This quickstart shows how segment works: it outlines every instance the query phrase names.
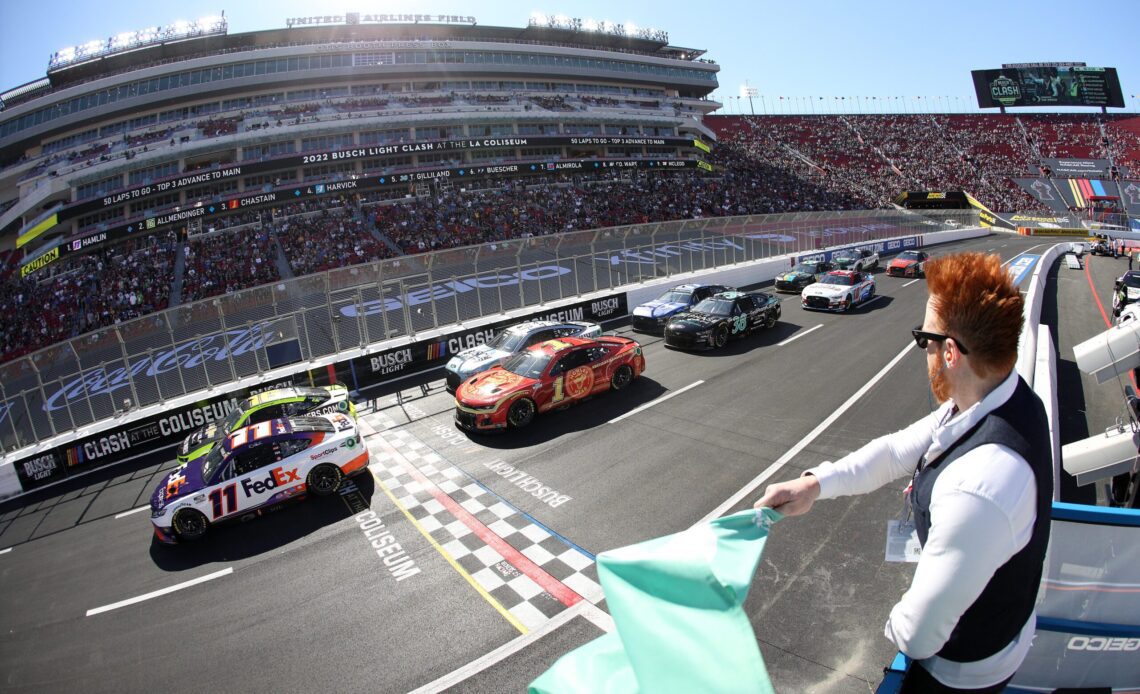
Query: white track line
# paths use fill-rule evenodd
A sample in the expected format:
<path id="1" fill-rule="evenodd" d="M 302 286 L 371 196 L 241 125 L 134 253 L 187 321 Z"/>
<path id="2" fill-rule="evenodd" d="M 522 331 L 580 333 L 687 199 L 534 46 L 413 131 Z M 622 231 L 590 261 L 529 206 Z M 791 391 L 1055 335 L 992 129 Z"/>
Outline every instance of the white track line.
<path id="1" fill-rule="evenodd" d="M 149 509 L 149 506 L 142 506 L 129 511 L 123 512 L 116 515 L 114 519 L 117 519 L 137 513 Z"/>
<path id="2" fill-rule="evenodd" d="M 167 594 L 227 575 L 233 573 L 233 568 L 229 568 L 156 591 L 108 605 L 88 610 L 86 616 L 91 616 L 123 607 Z"/>
<path id="3" fill-rule="evenodd" d="M 519 636 L 481 657 L 413 691 L 409 694 L 426 694 L 444 691 L 456 685 L 511 656 L 564 625 L 577 616 L 581 616 L 592 622 L 602 631 L 611 632 L 614 628 L 612 618 L 594 605 L 584 600 L 576 605 L 559 613 L 545 622 L 541 627 Z"/>
<path id="4" fill-rule="evenodd" d="M 904 288 L 909 286 L 921 280 L 919 279 L 921 278 L 916 278 L 912 280 L 903 284 L 902 287 Z"/>
<path id="5" fill-rule="evenodd" d="M 837 409 L 776 461 L 731 497 L 700 520 L 697 524 L 702 524 L 722 516 L 747 496 L 753 493 L 757 488 L 788 463 L 849 409 L 853 406 L 899 362 L 916 348 L 911 342 L 877 374 Z"/>
<path id="6" fill-rule="evenodd" d="M 9 548 L 0 549 L 0 554 L 4 554 L 9 552 L 13 549 L 11 547 L 7 547 Z"/>
<path id="7" fill-rule="evenodd" d="M 816 330 L 822 327 L 825 324 L 818 324 L 815 326 L 803 331 L 798 332 L 784 341 L 777 343 L 777 346 L 784 346 L 795 340 Z"/>
<path id="8" fill-rule="evenodd" d="M 699 380 L 691 384 L 671 392 L 652 401 L 644 404 L 628 412 L 613 419 L 609 420 L 610 424 L 618 422 L 624 419 L 655 405 L 665 401 L 705 382 L 703 380 Z"/>

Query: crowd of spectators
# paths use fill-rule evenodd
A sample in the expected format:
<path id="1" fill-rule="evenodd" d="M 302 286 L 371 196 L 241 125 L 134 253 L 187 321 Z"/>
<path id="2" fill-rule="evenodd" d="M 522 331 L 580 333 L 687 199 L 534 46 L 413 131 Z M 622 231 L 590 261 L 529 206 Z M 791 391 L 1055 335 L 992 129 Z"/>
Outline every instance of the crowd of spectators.
<path id="1" fill-rule="evenodd" d="M 278 280 L 280 275 L 277 263 L 279 253 L 277 245 L 266 229 L 244 229 L 214 234 L 190 240 L 184 249 L 185 265 L 180 297 L 182 304 Z"/>
<path id="2" fill-rule="evenodd" d="M 1040 206 L 1011 182 L 1012 177 L 1030 176 L 1042 157 L 1084 156 L 1109 159 L 1136 168 L 1140 163 L 1140 132 L 1118 123 L 1100 123 L 1093 117 L 1028 118 L 1024 116 L 918 114 L 888 115 L 714 117 L 705 120 L 719 135 L 709 159 L 713 174 L 609 169 L 597 174 L 509 180 L 473 180 L 461 188 L 434 183 L 398 194 L 378 191 L 353 197 L 298 200 L 273 209 L 248 210 L 211 220 L 205 234 L 178 242 L 169 237 L 134 241 L 83 255 L 67 256 L 27 278 L 0 270 L 0 309 L 8 319 L 0 333 L 0 361 L 57 341 L 166 307 L 176 286 L 182 304 L 279 280 L 283 274 L 301 275 L 406 254 L 564 232 L 641 223 L 734 215 L 888 207 L 902 190 L 966 189 L 996 211 L 1030 210 Z M 212 135 L 237 126 L 238 120 L 221 118 L 198 123 Z M 443 106 L 450 97 L 411 98 L 416 106 Z M 299 104 L 279 113 L 295 117 L 316 112 Z M 555 110 L 566 102 L 559 96 L 535 103 Z M 590 97 L 575 102 L 610 106 L 613 99 Z M 99 144 L 84 147 L 81 156 L 99 156 Z M 10 270 L 19 266 L 14 253 L 3 256 Z M 376 106 L 367 96 L 352 105 Z"/>

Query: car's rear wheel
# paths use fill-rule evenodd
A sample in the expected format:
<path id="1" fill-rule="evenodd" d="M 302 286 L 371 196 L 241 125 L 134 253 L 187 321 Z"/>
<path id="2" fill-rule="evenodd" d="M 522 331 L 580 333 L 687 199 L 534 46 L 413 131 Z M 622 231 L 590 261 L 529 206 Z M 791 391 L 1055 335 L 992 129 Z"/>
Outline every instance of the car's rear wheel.
<path id="1" fill-rule="evenodd" d="M 766 316 L 765 325 L 765 329 L 769 329 L 774 328 L 777 323 L 778 319 L 776 313 L 770 310 Z"/>
<path id="2" fill-rule="evenodd" d="M 172 520 L 172 528 L 179 541 L 192 541 L 201 538 L 208 531 L 209 523 L 203 513 L 191 508 L 186 508 L 176 512 Z"/>
<path id="3" fill-rule="evenodd" d="M 629 385 L 633 377 L 632 369 L 627 365 L 621 365 L 614 373 L 611 379 L 611 386 L 612 390 L 617 391 L 622 389 Z"/>
<path id="4" fill-rule="evenodd" d="M 510 407 L 507 414 L 507 420 L 509 425 L 514 428 L 522 428 L 530 424 L 533 420 L 536 413 L 536 407 L 534 402 L 528 398 L 521 398 L 513 403 Z"/>
<path id="5" fill-rule="evenodd" d="M 729 334 L 727 326 L 721 325 L 716 330 L 714 334 L 714 346 L 717 348 L 723 348 L 727 343 Z"/>
<path id="6" fill-rule="evenodd" d="M 307 489 L 317 496 L 329 496 L 338 490 L 343 479 L 343 472 L 334 464 L 321 464 L 312 469 L 307 477 L 306 484 Z"/>

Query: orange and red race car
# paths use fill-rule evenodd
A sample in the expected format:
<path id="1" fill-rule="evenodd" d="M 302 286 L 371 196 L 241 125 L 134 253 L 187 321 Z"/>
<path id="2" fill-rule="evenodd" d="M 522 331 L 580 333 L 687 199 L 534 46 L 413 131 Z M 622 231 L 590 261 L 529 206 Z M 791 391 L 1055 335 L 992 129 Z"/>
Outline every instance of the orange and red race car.
<path id="1" fill-rule="evenodd" d="M 636 340 L 617 336 L 601 336 L 595 339 L 568 337 L 543 342 L 511 357 L 501 365 L 471 377 L 460 384 L 456 392 L 456 424 L 467 431 L 488 431 L 524 427 L 532 422 L 536 414 L 572 404 L 600 392 L 623 389 L 643 372 L 645 363 L 641 347 Z"/>

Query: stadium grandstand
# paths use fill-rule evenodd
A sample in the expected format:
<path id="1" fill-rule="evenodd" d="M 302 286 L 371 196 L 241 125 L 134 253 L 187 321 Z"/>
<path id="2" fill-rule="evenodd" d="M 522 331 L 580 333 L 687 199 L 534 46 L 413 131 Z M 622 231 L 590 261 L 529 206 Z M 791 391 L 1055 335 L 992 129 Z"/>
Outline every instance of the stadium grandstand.
<path id="1" fill-rule="evenodd" d="M 287 28 L 230 35 L 221 17 L 62 51 L 52 57 L 46 77 L 0 94 L 0 310 L 9 318 L 0 332 L 0 361 L 8 361 L 70 338 L 158 311 L 312 273 L 436 250 L 617 225 L 719 216 L 890 207 L 901 190 L 965 189 L 992 210 L 1050 217 L 1081 207 L 1041 162 L 1074 156 L 1106 164 L 1105 176 L 1124 194 L 1130 173 L 1140 168 L 1140 118 L 1126 114 L 908 115 L 714 116 L 718 66 L 697 49 L 672 45 L 664 32 L 535 20 L 524 28 L 480 26 L 470 16 L 438 15 L 419 22 L 396 14 L 289 19 Z"/>

